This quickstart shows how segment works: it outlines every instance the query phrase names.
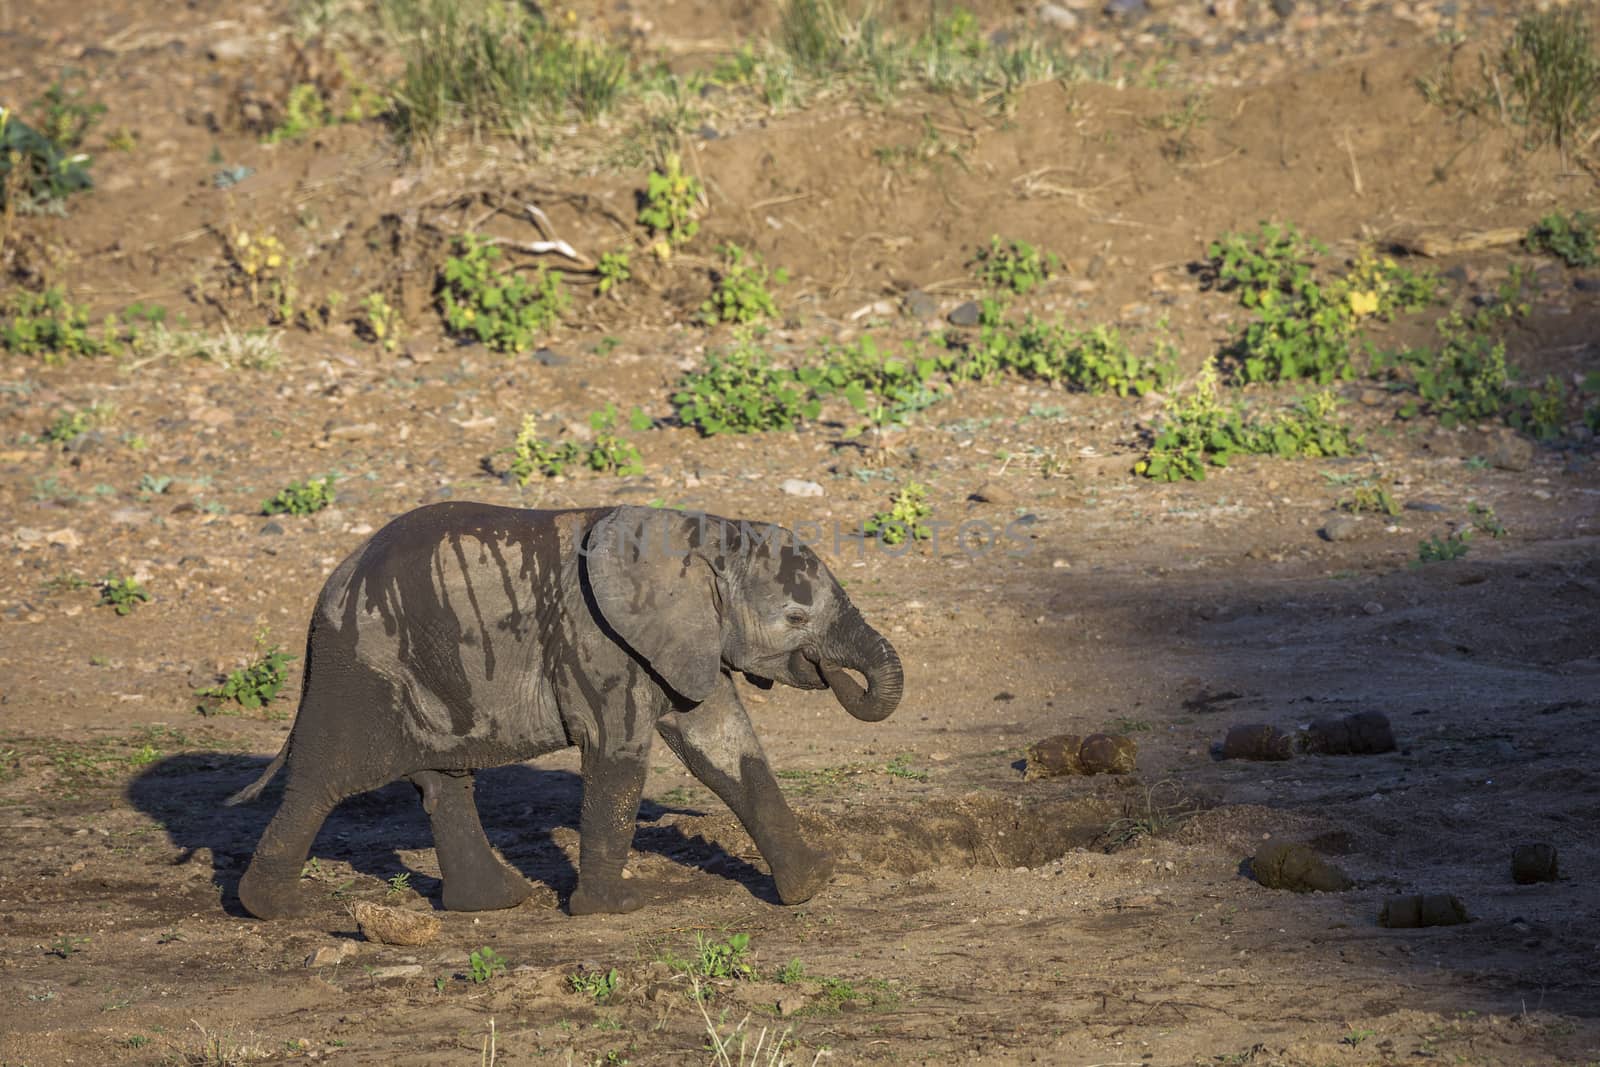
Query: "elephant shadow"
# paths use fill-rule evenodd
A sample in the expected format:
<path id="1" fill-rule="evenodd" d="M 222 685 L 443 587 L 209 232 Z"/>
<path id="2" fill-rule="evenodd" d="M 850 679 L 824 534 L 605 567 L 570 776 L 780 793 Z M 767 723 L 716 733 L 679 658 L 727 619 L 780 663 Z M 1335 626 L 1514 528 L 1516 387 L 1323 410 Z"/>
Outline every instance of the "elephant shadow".
<path id="1" fill-rule="evenodd" d="M 282 795 L 281 775 L 255 802 L 227 808 L 222 801 L 261 774 L 268 761 L 261 757 L 212 752 L 191 752 L 166 757 L 146 767 L 126 788 L 129 803 L 162 826 L 172 844 L 182 850 L 176 864 L 208 860 L 225 911 L 245 916 L 237 896 L 238 883 Z M 577 871 L 556 838 L 558 830 L 576 831 L 583 784 L 578 774 L 520 763 L 479 771 L 475 790 L 487 838 L 512 868 L 565 899 L 576 883 Z M 413 785 L 402 781 L 344 800 L 326 820 L 313 847 L 309 875 L 315 878 L 317 857 L 345 859 L 358 873 L 386 881 L 407 874 L 409 886 L 440 908 L 440 879 L 408 866 L 401 853 L 435 847 L 430 826 Z M 745 885 L 758 899 L 778 903 L 774 885 L 767 873 L 700 837 L 688 838 L 676 825 L 654 825 L 667 815 L 706 815 L 699 809 L 665 806 L 646 800 L 641 804 L 634 850 L 664 856 L 679 864 L 715 873 Z"/>

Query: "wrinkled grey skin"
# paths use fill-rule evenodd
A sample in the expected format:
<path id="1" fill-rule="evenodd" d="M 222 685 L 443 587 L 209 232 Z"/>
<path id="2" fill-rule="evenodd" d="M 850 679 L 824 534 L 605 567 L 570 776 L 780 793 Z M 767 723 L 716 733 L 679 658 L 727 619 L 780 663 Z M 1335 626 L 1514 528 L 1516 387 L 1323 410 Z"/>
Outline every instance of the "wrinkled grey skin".
<path id="1" fill-rule="evenodd" d="M 298 877 L 318 829 L 340 800 L 404 777 L 416 785 L 431 821 L 448 909 L 481 910 L 514 906 L 531 892 L 527 881 L 498 860 L 485 837 L 473 798 L 473 772 L 578 745 L 583 783 L 579 879 L 568 905 L 573 914 L 632 911 L 642 898 L 621 875 L 631 843 L 653 735 L 658 733 L 694 774 L 733 809 L 770 864 L 781 901 L 793 904 L 809 899 L 831 876 L 832 858 L 807 846 L 769 768 L 730 675 L 810 689 L 829 687 L 847 711 L 868 722 L 887 717 L 901 697 L 901 665 L 891 645 L 867 625 L 821 560 L 780 528 L 647 508 L 534 511 L 452 501 L 411 511 L 382 529 L 334 571 L 320 596 L 310 627 L 300 708 L 290 738 L 259 780 L 227 801 L 253 800 L 280 768 L 288 768 L 284 796 L 238 888 L 243 907 L 262 919 L 301 914 Z M 842 668 L 862 672 L 865 691 Z"/>

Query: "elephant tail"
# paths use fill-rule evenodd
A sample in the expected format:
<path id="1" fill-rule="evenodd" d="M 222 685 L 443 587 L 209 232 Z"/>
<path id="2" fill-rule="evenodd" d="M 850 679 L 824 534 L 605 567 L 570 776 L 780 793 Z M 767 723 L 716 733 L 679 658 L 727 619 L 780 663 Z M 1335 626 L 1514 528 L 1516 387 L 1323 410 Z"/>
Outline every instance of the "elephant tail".
<path id="1" fill-rule="evenodd" d="M 270 762 L 257 780 L 226 799 L 223 805 L 232 806 L 253 801 L 261 794 L 271 780 L 284 765 L 289 751 L 291 739 L 287 739 L 275 758 Z"/>

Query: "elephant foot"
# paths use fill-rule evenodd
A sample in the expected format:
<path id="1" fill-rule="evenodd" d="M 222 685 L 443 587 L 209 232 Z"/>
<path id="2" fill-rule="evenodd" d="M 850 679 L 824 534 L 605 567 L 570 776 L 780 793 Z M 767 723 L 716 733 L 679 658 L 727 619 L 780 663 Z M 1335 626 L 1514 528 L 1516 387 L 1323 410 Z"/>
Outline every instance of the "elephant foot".
<path id="1" fill-rule="evenodd" d="M 833 856 L 828 853 L 806 849 L 804 856 L 797 856 L 784 864 L 781 873 L 775 872 L 774 877 L 780 901 L 786 905 L 796 905 L 809 900 L 829 882 L 834 871 L 835 863 Z"/>
<path id="2" fill-rule="evenodd" d="M 620 914 L 635 911 L 644 905 L 644 899 L 641 893 L 620 879 L 603 889 L 598 890 L 587 884 L 580 878 L 579 883 L 570 896 L 568 904 L 569 914 L 575 916 L 593 914 Z"/>
<path id="3" fill-rule="evenodd" d="M 298 888 L 298 877 L 290 880 L 262 873 L 253 865 L 242 878 L 238 888 L 240 903 L 250 914 L 260 919 L 269 920 L 304 917 L 312 911 L 311 903 Z"/>
<path id="4" fill-rule="evenodd" d="M 496 863 L 497 870 L 475 877 L 454 877 L 445 879 L 442 892 L 442 904 L 447 911 L 489 911 L 515 907 L 531 895 L 532 887 L 525 878 L 503 865 Z"/>

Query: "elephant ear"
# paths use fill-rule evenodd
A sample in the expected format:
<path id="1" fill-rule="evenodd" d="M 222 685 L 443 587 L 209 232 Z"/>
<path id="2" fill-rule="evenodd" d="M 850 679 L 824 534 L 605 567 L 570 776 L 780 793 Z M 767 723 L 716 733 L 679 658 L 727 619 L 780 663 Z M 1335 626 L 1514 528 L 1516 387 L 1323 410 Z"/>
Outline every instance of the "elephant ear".
<path id="1" fill-rule="evenodd" d="M 701 551 L 691 522 L 679 513 L 651 508 L 621 507 L 590 529 L 584 551 L 588 580 L 597 610 L 615 634 L 682 698 L 697 703 L 709 697 L 719 680 L 722 658 L 721 612 L 715 573 Z"/>

